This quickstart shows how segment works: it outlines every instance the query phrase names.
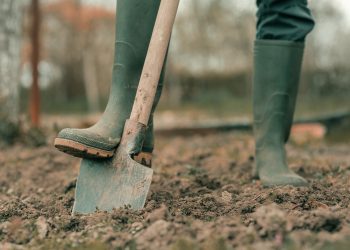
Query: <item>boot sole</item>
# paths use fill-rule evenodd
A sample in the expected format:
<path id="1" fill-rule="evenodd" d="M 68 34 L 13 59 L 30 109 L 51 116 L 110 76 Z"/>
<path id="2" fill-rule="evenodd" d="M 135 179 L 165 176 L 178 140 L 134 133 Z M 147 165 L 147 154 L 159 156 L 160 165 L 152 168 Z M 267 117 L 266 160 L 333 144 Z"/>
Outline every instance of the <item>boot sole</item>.
<path id="1" fill-rule="evenodd" d="M 73 141 L 68 139 L 56 138 L 54 144 L 55 147 L 59 150 L 63 152 L 79 158 L 96 159 L 102 159 L 111 158 L 114 154 L 114 149 L 113 151 L 109 151 L 103 150 L 96 148 L 87 146 L 78 142 Z M 134 160 L 141 164 L 145 166 L 150 167 L 152 166 L 152 153 L 148 152 L 140 152 L 139 154 L 134 156 Z"/>
<path id="2" fill-rule="evenodd" d="M 80 158 L 99 159 L 103 159 L 112 157 L 114 154 L 114 150 L 110 151 L 100 149 L 93 147 L 88 146 L 75 141 L 69 140 L 68 139 L 56 138 L 54 144 L 55 147 L 59 150 L 63 152 Z"/>

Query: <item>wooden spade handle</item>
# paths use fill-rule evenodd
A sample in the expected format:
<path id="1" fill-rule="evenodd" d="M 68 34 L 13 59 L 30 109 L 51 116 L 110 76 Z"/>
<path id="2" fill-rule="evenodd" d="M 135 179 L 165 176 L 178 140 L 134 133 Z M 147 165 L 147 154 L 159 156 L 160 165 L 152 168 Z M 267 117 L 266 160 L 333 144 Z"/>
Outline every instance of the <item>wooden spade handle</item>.
<path id="1" fill-rule="evenodd" d="M 157 88 L 169 43 L 171 34 L 177 11 L 179 3 L 179 0 L 161 0 L 159 9 L 153 32 L 140 80 L 130 118 L 132 120 L 143 124 L 147 126 L 149 119 Z"/>

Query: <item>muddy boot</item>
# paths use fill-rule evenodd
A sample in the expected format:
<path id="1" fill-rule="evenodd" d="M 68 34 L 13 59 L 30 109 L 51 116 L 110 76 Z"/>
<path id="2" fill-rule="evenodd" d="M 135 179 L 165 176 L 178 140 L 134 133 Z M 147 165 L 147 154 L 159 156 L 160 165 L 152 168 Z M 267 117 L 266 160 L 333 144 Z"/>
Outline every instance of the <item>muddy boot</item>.
<path id="1" fill-rule="evenodd" d="M 265 187 L 288 185 L 299 186 L 303 186 L 307 185 L 307 181 L 289 169 L 287 164 L 285 144 L 288 140 L 292 124 L 298 88 L 304 48 L 303 43 L 299 43 L 287 41 L 267 40 L 257 40 L 255 44 L 255 59 L 254 66 L 255 68 L 253 92 L 254 104 L 254 131 L 256 143 L 256 168 L 254 174 L 258 176 Z"/>
<path id="2" fill-rule="evenodd" d="M 90 128 L 82 129 L 67 128 L 62 130 L 58 135 L 55 141 L 55 147 L 64 152 L 77 157 L 88 158 L 105 158 L 112 157 L 116 148 L 120 141 L 124 125 L 126 120 L 130 115 L 148 48 L 160 3 L 160 0 L 141 1 L 143 0 L 123 0 L 118 2 L 117 9 L 115 54 L 115 60 L 113 68 L 113 75 L 109 99 L 106 109 L 100 120 Z M 141 161 L 146 161 L 149 166 L 150 159 L 153 148 L 153 116 L 151 115 L 149 124 L 141 155 Z M 153 113 L 161 94 L 163 77 L 163 72 L 162 72 L 152 112 Z"/>

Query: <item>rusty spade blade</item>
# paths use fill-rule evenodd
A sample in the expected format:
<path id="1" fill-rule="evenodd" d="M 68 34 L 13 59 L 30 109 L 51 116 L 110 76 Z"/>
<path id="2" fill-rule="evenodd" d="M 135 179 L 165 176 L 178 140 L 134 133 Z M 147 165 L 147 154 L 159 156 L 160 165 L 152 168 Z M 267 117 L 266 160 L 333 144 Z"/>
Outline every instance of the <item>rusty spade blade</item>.
<path id="1" fill-rule="evenodd" d="M 153 170 L 138 163 L 132 157 L 138 151 L 140 151 L 139 146 L 144 134 L 145 126 L 142 124 L 128 120 L 124 128 L 123 140 L 119 146 L 115 155 L 111 160 L 82 160 L 80 168 L 80 173 L 77 182 L 75 199 L 75 203 L 73 209 L 73 213 L 80 213 L 85 214 L 94 212 L 98 210 L 105 211 L 109 211 L 115 208 L 120 208 L 125 206 L 129 206 L 133 209 L 143 209 L 152 180 Z"/>

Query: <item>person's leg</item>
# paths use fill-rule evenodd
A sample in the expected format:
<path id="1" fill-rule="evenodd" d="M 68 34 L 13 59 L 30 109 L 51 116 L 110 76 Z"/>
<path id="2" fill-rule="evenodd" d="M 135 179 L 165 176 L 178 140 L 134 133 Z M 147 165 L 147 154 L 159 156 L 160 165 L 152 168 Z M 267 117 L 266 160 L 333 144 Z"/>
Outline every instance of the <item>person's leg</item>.
<path id="1" fill-rule="evenodd" d="M 106 109 L 100 120 L 92 127 L 85 129 L 76 129 L 68 128 L 61 131 L 58 135 L 55 141 L 55 145 L 59 150 L 78 157 L 89 158 L 104 158 L 111 157 L 121 138 L 122 132 L 126 119 L 129 118 L 144 62 L 147 52 L 159 6 L 161 0 L 118 0 L 117 5 L 116 35 L 115 52 L 115 61 L 113 67 L 113 75 L 109 99 Z M 143 150 L 149 158 L 153 149 L 153 116 L 151 115 L 150 121 L 143 147 Z M 153 109 L 154 110 L 160 97 L 164 72 L 163 71 L 160 81 Z"/>
<path id="2" fill-rule="evenodd" d="M 258 11 L 257 14 L 257 27 L 256 38 L 259 40 L 282 40 L 298 42 L 304 42 L 307 35 L 310 33 L 314 26 L 314 21 L 308 6 L 307 0 L 257 0 Z"/>
<path id="3" fill-rule="evenodd" d="M 288 185 L 301 186 L 307 184 L 306 180 L 294 173 L 288 168 L 285 149 L 285 144 L 288 140 L 292 123 L 297 95 L 304 48 L 304 42 L 307 35 L 313 28 L 314 22 L 309 9 L 308 9 L 306 0 L 257 0 L 258 9 L 257 34 L 254 49 L 254 76 L 253 85 L 254 131 L 256 143 L 256 166 L 254 175 L 260 178 L 264 186 Z"/>

